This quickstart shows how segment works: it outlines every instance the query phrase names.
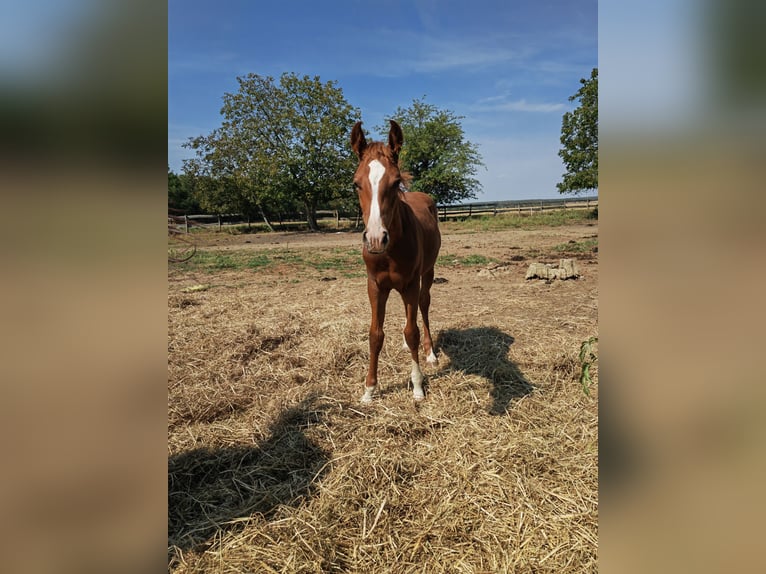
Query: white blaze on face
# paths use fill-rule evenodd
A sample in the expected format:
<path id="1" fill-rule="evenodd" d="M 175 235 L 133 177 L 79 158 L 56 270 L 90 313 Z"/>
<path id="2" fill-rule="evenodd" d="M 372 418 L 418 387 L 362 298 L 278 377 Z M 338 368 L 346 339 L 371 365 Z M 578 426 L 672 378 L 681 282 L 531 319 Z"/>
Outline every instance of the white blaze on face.
<path id="1" fill-rule="evenodd" d="M 379 244 L 382 240 L 384 229 L 380 208 L 380 198 L 379 189 L 381 181 L 385 173 L 385 168 L 381 162 L 376 159 L 369 163 L 369 181 L 371 186 L 372 196 L 369 218 L 367 224 L 367 234 L 371 243 L 375 244 Z"/>

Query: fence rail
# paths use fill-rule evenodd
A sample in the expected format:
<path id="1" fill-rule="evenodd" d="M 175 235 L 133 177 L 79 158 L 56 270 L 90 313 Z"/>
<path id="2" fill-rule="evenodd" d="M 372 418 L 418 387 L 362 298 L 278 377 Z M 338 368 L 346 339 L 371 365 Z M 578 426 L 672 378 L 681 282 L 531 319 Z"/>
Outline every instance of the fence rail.
<path id="1" fill-rule="evenodd" d="M 553 210 L 567 210 L 590 209 L 598 207 L 598 196 L 580 198 L 547 199 L 537 200 L 513 200 L 438 206 L 439 217 L 444 222 L 451 218 L 458 219 L 478 216 L 516 213 L 520 215 L 528 215 L 532 213 Z M 251 223 L 243 214 L 194 214 L 192 215 L 173 215 L 173 222 L 177 228 L 183 228 L 188 234 L 189 226 L 205 226 L 216 225 L 220 228 L 224 225 Z M 317 210 L 317 220 L 334 220 L 338 226 L 341 219 L 360 221 L 359 212 L 344 212 L 336 210 Z M 284 227 L 292 225 L 305 224 L 305 220 L 296 220 L 290 219 L 271 223 Z"/>
<path id="2" fill-rule="evenodd" d="M 462 218 L 483 215 L 494 215 L 510 213 L 525 214 L 550 210 L 571 209 L 591 209 L 598 206 L 598 196 L 580 198 L 549 199 L 535 200 L 514 200 L 441 206 L 438 207 L 440 217 L 444 222 L 450 218 Z"/>

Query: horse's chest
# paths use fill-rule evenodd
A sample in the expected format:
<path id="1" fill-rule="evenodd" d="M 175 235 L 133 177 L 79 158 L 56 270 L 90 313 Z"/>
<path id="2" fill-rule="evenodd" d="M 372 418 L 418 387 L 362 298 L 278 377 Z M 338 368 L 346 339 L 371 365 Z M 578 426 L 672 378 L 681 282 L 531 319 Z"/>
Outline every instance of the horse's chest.
<path id="1" fill-rule="evenodd" d="M 404 289 L 412 283 L 412 281 L 418 277 L 418 273 L 414 264 L 407 264 L 403 265 L 390 262 L 390 265 L 376 267 L 372 269 L 368 269 L 373 277 L 378 287 L 387 290 L 393 289 L 400 291 Z"/>

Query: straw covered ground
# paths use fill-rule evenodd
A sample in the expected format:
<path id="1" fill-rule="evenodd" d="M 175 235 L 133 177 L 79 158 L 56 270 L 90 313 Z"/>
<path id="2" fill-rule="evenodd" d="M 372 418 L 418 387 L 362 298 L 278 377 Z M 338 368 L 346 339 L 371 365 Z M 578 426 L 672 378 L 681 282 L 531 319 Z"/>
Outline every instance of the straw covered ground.
<path id="1" fill-rule="evenodd" d="M 443 245 L 432 293 L 431 319 L 440 365 L 425 369 L 427 399 L 415 404 L 408 384 L 410 361 L 402 347 L 403 305 L 395 292 L 389 299 L 378 396 L 370 406 L 360 402 L 367 367 L 369 315 L 359 233 L 217 235 L 189 263 L 169 265 L 168 566 L 173 573 L 200 572 L 472 572 L 595 572 L 597 567 L 597 421 L 598 369 L 592 366 L 590 396 L 580 384 L 580 343 L 597 334 L 597 223 L 581 222 L 561 226 L 479 231 L 453 224 L 443 226 Z M 565 281 L 524 280 L 530 261 L 556 262 L 563 257 L 576 258 L 582 277 Z"/>

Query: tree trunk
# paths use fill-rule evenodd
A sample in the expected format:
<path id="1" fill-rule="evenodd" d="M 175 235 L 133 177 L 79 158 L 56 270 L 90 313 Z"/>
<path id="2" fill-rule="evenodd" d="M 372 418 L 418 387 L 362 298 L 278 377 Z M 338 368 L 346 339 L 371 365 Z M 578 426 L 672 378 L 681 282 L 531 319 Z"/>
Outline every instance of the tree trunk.
<path id="1" fill-rule="evenodd" d="M 271 224 L 262 207 L 259 206 L 259 210 L 262 218 L 263 220 L 270 232 L 274 232 L 274 229 Z"/>
<path id="2" fill-rule="evenodd" d="M 310 202 L 306 201 L 304 204 L 306 212 L 306 216 L 308 225 L 311 231 L 319 231 L 319 228 L 316 216 L 316 206 L 311 204 Z"/>

